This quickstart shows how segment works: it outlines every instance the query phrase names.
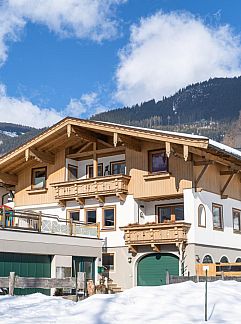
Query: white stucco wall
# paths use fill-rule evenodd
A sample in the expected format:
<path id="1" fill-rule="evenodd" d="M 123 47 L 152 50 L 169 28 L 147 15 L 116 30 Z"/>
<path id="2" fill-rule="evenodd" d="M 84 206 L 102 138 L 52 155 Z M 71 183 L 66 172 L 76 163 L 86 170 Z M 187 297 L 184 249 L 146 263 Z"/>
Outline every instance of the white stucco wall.
<path id="1" fill-rule="evenodd" d="M 241 201 L 235 200 L 230 198 L 226 199 L 221 199 L 220 195 L 205 191 L 195 192 L 194 189 L 185 189 L 184 194 L 185 221 L 186 221 L 192 224 L 188 234 L 188 242 L 191 243 L 224 247 L 241 249 L 241 235 L 233 232 L 233 221 L 232 208 L 241 209 Z M 214 203 L 219 204 L 223 206 L 223 223 L 224 227 L 223 231 L 213 229 L 212 204 Z M 198 207 L 201 203 L 205 206 L 206 214 L 206 227 L 204 228 L 198 226 Z"/>

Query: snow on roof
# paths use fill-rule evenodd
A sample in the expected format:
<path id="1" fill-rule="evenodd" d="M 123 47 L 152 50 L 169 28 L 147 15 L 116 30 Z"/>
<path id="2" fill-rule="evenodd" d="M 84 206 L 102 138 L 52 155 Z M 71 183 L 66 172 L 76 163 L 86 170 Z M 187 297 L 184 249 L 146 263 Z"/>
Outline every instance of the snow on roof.
<path id="1" fill-rule="evenodd" d="M 189 281 L 183 283 L 160 286 L 140 287 L 136 287 L 115 295 L 111 294 L 97 294 L 77 303 L 58 297 L 45 296 L 40 293 L 22 296 L 0 296 L 1 310 L 1 324 L 16 323 L 69 323 L 98 324 L 102 323 L 109 324 L 118 324 L 127 323 L 131 324 L 156 323 L 176 323 L 180 324 L 193 323 L 204 323 L 204 304 L 205 282 L 196 283 Z M 240 323 L 241 296 L 240 298 L 241 283 L 236 281 L 218 281 L 208 283 L 208 305 L 207 312 L 209 323 Z"/>
<path id="2" fill-rule="evenodd" d="M 109 122 L 98 121 L 104 124 L 116 126 L 121 127 L 129 128 L 135 130 L 135 129 L 138 130 L 146 131 L 160 134 L 167 135 L 182 137 L 189 138 L 204 140 L 208 140 L 208 138 L 204 136 L 201 136 L 193 134 L 184 133 L 180 132 L 164 131 L 156 129 L 150 128 L 145 128 L 136 126 L 120 124 Z"/>
<path id="3" fill-rule="evenodd" d="M 154 129 L 138 127 L 129 125 L 125 125 L 107 122 L 102 122 L 102 123 L 116 126 L 129 128 L 135 130 L 135 129 L 140 130 L 147 131 L 160 134 L 167 135 L 182 137 L 194 139 L 207 140 L 208 140 L 209 144 L 209 146 L 213 147 L 218 150 L 234 156 L 237 158 L 241 159 L 241 151 L 238 150 L 231 147 L 218 142 L 210 139 L 208 137 L 185 133 L 179 132 L 165 131 Z"/>
<path id="4" fill-rule="evenodd" d="M 238 150 L 231 147 L 215 141 L 210 139 L 209 140 L 209 144 L 210 146 L 215 148 L 224 152 L 232 155 L 239 158 L 240 160 L 241 158 L 241 151 Z"/>

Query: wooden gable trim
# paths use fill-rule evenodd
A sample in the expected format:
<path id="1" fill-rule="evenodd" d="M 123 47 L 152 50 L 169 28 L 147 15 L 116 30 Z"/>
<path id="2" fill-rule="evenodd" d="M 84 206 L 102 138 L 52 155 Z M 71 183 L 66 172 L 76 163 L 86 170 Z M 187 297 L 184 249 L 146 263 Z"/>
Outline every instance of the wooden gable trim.
<path id="1" fill-rule="evenodd" d="M 36 149 L 32 148 L 29 148 L 25 150 L 25 157 L 26 163 L 31 157 L 33 158 L 39 162 L 50 164 L 54 164 L 55 162 L 55 155 L 51 153 L 47 152 L 40 151 Z"/>
<path id="2" fill-rule="evenodd" d="M 4 173 L 5 172 L 0 172 L 0 182 L 2 182 L 6 184 L 13 185 L 17 185 L 18 181 L 18 176 L 14 174 Z"/>

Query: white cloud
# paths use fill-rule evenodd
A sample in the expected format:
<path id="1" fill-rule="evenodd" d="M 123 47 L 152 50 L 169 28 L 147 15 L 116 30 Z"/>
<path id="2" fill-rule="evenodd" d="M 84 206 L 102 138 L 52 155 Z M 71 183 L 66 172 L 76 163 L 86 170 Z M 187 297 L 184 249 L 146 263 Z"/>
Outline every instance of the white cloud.
<path id="1" fill-rule="evenodd" d="M 63 118 L 63 115 L 54 109 L 41 108 L 24 98 L 20 98 L 20 99 L 7 96 L 6 87 L 2 84 L 0 84 L 0 110 L 1 122 L 6 122 L 20 124 L 33 127 L 40 128 L 50 126 Z"/>
<path id="2" fill-rule="evenodd" d="M 205 80 L 211 77 L 232 76 L 241 74 L 241 48 L 239 36 L 234 35 L 229 26 L 222 26 L 214 27 L 208 26 L 201 20 L 187 13 L 174 12 L 167 14 L 158 11 L 158 13 L 145 19 L 141 19 L 140 24 L 131 26 L 131 34 L 129 43 L 120 53 L 120 63 L 116 72 L 117 90 L 115 96 L 119 101 L 126 105 L 130 105 L 154 98 L 159 100 L 164 96 L 171 95 L 177 90 L 191 83 Z"/>
<path id="3" fill-rule="evenodd" d="M 63 118 L 67 116 L 74 117 L 87 117 L 98 112 L 106 110 L 99 102 L 98 93 L 94 92 L 84 94 L 78 99 L 72 97 L 66 107 L 59 111 L 53 108 L 43 108 L 38 106 L 34 104 L 26 98 L 16 98 L 8 96 L 6 87 L 4 84 L 0 84 L 0 110 L 1 122 L 15 123 L 18 124 L 35 127 L 36 128 L 41 128 L 50 126 L 59 121 Z"/>
<path id="4" fill-rule="evenodd" d="M 3 2 L 0 1 L 0 65 L 6 61 L 8 49 L 7 44 L 7 40 L 18 40 L 20 32 L 28 21 L 47 26 L 52 31 L 62 37 L 75 37 L 79 39 L 87 38 L 98 42 L 115 36 L 118 28 L 118 24 L 115 18 L 115 9 L 120 4 L 126 2 L 126 0 L 36 0 L 3 0 Z"/>
<path id="5" fill-rule="evenodd" d="M 106 108 L 100 104 L 100 100 L 97 92 L 92 92 L 84 94 L 79 98 L 81 99 L 72 98 L 64 111 L 64 114 L 68 116 L 79 117 L 88 117 L 93 114 L 95 114 L 99 112 L 103 112 Z"/>

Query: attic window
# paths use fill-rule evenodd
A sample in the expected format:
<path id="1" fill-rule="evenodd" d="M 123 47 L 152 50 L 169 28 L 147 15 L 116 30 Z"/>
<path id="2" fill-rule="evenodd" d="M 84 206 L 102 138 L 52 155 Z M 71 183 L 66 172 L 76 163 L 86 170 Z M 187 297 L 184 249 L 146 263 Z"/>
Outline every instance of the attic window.
<path id="1" fill-rule="evenodd" d="M 45 189 L 46 187 L 47 172 L 47 168 L 45 167 L 41 168 L 36 168 L 32 169 L 32 190 L 34 190 Z"/>

